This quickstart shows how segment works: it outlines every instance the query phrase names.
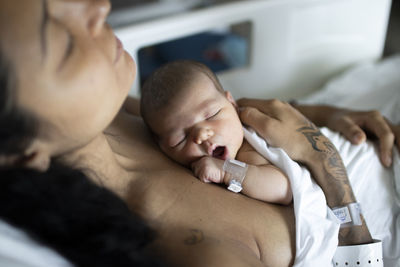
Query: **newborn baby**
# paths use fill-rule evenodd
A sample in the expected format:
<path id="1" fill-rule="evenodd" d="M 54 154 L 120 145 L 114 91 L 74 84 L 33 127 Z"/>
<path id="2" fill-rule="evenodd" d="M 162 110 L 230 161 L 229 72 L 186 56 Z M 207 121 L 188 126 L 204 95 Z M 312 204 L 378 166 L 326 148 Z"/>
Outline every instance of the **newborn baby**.
<path id="1" fill-rule="evenodd" d="M 281 170 L 270 163 L 262 156 L 244 139 L 243 128 L 237 112 L 237 106 L 230 92 L 224 91 L 216 76 L 209 68 L 202 64 L 194 61 L 183 60 L 169 63 L 156 70 L 146 81 L 141 92 L 141 114 L 145 122 L 152 132 L 161 150 L 175 161 L 191 169 L 201 181 L 226 184 L 231 191 L 242 192 L 250 197 L 271 203 L 290 204 L 292 200 L 292 195 L 288 178 Z"/>

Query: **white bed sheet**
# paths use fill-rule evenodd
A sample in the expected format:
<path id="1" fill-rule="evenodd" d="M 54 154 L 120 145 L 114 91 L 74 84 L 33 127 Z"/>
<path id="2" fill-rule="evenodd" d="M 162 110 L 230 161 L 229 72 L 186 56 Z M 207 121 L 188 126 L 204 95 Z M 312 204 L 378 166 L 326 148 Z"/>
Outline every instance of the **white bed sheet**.
<path id="1" fill-rule="evenodd" d="M 309 104 L 317 104 L 315 103 L 327 104 L 361 110 L 366 110 L 373 109 L 381 111 L 383 115 L 396 124 L 400 123 L 400 55 L 396 55 L 379 62 L 366 62 L 355 67 L 327 83 L 322 89 L 309 96 L 299 100 L 300 103 Z"/>

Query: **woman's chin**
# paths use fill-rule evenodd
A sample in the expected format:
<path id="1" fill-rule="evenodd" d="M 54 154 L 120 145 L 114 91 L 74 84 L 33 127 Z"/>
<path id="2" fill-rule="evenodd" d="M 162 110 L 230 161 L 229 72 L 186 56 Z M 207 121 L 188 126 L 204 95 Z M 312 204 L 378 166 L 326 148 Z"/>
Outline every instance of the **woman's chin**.
<path id="1" fill-rule="evenodd" d="M 136 77 L 136 65 L 133 59 L 129 54 L 128 52 L 124 51 L 124 54 L 122 62 L 117 62 L 120 63 L 124 63 L 117 67 L 117 77 L 120 90 L 125 94 L 124 97 L 125 98 L 127 97 Z"/>
<path id="2" fill-rule="evenodd" d="M 130 77 L 128 89 L 128 93 L 134 82 L 136 77 L 137 71 L 137 67 L 135 62 L 131 56 L 127 51 L 124 51 L 126 60 L 128 65 L 127 67 L 129 70 L 128 78 L 129 77 Z"/>

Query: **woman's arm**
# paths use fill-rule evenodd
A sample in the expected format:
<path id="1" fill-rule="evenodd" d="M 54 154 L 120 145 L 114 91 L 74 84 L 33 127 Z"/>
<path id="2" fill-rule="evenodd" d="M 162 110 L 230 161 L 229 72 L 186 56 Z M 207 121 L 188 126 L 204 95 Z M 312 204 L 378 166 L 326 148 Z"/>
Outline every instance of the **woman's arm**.
<path id="1" fill-rule="evenodd" d="M 257 131 L 259 135 L 266 139 L 268 143 L 274 146 L 283 148 L 291 158 L 306 165 L 325 194 L 328 206 L 332 208 L 345 205 L 353 202 L 357 202 L 352 191 L 347 175 L 347 173 L 339 154 L 332 143 L 322 134 L 316 126 L 309 121 L 299 112 L 288 104 L 277 100 L 265 100 L 243 99 L 238 101 L 239 106 L 243 107 L 240 111 L 240 117 L 243 123 L 247 124 Z M 345 245 L 369 243 L 373 240 L 364 221 L 361 226 L 355 226 L 341 229 L 339 233 L 339 245 Z"/>
<path id="2" fill-rule="evenodd" d="M 323 105 L 300 105 L 294 104 L 293 106 L 319 127 L 325 126 L 344 135 L 348 140 L 354 144 L 360 144 L 366 140 L 366 133 L 369 133 L 373 135 L 378 139 L 380 153 L 380 158 L 383 165 L 387 167 L 391 165 L 392 161 L 392 150 L 396 141 L 397 147 L 400 151 L 400 126 L 394 126 L 389 122 L 377 111 L 355 111 Z"/>

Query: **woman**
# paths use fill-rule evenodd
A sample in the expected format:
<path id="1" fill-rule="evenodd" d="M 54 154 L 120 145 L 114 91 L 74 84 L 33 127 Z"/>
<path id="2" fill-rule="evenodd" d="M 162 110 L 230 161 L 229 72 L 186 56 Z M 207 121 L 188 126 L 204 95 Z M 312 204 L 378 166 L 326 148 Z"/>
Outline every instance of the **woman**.
<path id="1" fill-rule="evenodd" d="M 114 192 L 158 232 L 158 237 L 151 247 L 173 264 L 187 266 L 287 266 L 292 263 L 294 255 L 294 216 L 291 208 L 261 203 L 218 187 L 204 184 L 192 177 L 190 172 L 167 159 L 157 148 L 139 117 L 133 115 L 138 108 L 136 100 L 128 99 L 120 110 L 135 75 L 135 65 L 105 21 L 111 5 L 105 0 L 21 0 L 0 2 L 1 54 L 7 64 L 7 72 L 2 71 L 2 87 L 7 89 L 9 93 L 2 106 L 2 130 L 6 128 L 11 130 L 2 136 L 1 166 L 22 166 L 46 171 L 54 160 L 82 169 L 96 183 Z M 262 110 L 274 118 L 291 118 L 284 123 L 275 119 L 276 134 L 271 135 L 270 143 L 285 148 L 294 159 L 315 159 L 315 152 L 302 134 L 296 131 L 301 125 L 310 125 L 302 116 L 288 105 L 277 102 L 275 110 Z M 244 121 L 258 130 L 262 134 L 266 130 L 274 132 L 265 122 L 259 125 L 259 114 L 248 110 L 241 114 Z M 367 230 L 364 226 L 355 240 L 350 237 L 343 237 L 341 243 L 367 242 L 371 240 Z M 324 181 L 323 163 L 305 160 L 311 170 Z M 351 198 L 351 191 L 346 183 L 346 177 L 336 185 L 339 189 L 346 187 L 345 196 Z M 386 124 L 375 124 L 371 123 L 375 127 L 370 130 L 383 128 L 393 141 L 393 133 L 386 128 Z M 9 125 L 22 125 L 22 130 L 18 136 Z M 263 107 L 262 103 L 249 101 L 241 103 Z M 339 110 L 332 109 L 332 116 L 340 116 Z M 292 140 L 297 140 L 296 146 L 287 146 Z M 331 199 L 340 202 L 344 200 L 330 195 Z M 278 135 L 284 130 L 286 136 Z"/>

